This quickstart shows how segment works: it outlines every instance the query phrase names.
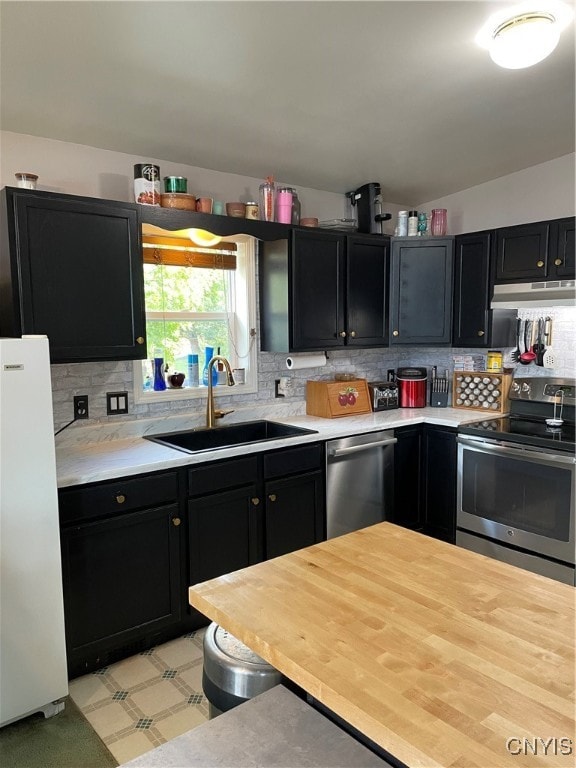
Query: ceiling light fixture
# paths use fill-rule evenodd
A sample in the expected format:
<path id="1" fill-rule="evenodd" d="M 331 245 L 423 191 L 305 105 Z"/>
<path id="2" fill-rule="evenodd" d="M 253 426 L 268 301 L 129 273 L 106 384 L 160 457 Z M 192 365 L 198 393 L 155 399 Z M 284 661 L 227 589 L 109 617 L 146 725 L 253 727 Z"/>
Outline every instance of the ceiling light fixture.
<path id="1" fill-rule="evenodd" d="M 509 69 L 517 69 L 529 67 L 541 61 L 553 52 L 559 41 L 562 30 L 566 28 L 573 17 L 573 11 L 566 4 L 553 0 L 535 0 L 535 2 L 526 2 L 504 11 L 500 11 L 489 19 L 477 35 L 476 42 L 488 50 L 493 61 L 500 66 Z"/>
<path id="2" fill-rule="evenodd" d="M 188 236 L 192 242 L 199 246 L 210 247 L 219 244 L 223 238 L 205 230 L 193 228 L 195 229 L 188 229 Z"/>

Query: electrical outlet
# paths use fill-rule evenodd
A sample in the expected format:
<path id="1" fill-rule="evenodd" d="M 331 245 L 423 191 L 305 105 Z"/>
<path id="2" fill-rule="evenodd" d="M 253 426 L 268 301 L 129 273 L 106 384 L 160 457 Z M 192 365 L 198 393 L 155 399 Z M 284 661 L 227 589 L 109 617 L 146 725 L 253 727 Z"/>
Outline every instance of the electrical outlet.
<path id="1" fill-rule="evenodd" d="M 74 396 L 73 400 L 74 406 L 74 420 L 83 419 L 89 419 L 88 399 L 88 395 L 81 395 L 79 396 Z"/>

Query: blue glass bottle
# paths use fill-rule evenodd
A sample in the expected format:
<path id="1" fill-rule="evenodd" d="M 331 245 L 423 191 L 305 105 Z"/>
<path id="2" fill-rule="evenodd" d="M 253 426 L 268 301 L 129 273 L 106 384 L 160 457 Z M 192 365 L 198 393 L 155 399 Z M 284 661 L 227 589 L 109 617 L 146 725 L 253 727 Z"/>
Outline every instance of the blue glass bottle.
<path id="1" fill-rule="evenodd" d="M 214 356 L 214 347 L 205 347 L 205 363 L 203 371 L 202 380 L 203 386 L 208 386 L 208 365 L 210 361 Z M 217 385 L 217 370 L 215 364 L 212 368 L 212 385 L 215 386 Z"/>
<path id="2" fill-rule="evenodd" d="M 164 376 L 164 358 L 160 357 L 155 357 L 153 360 L 153 387 L 154 391 L 164 391 L 166 388 L 166 382 Z"/>

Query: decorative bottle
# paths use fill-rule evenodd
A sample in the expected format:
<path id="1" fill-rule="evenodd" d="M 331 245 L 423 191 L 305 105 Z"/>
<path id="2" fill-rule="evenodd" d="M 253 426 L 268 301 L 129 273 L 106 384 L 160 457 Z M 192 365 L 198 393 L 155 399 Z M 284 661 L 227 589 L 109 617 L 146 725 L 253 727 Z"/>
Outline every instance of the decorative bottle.
<path id="1" fill-rule="evenodd" d="M 273 177 L 269 176 L 259 187 L 260 197 L 259 215 L 261 220 L 266 221 L 274 221 L 275 205 L 275 186 Z"/>
<path id="2" fill-rule="evenodd" d="M 214 356 L 214 347 L 205 347 L 205 363 L 202 378 L 202 382 L 204 386 L 208 386 L 208 366 L 210 361 Z M 217 370 L 214 365 L 212 368 L 212 385 L 215 386 L 217 385 Z"/>
<path id="3" fill-rule="evenodd" d="M 432 209 L 431 226 L 431 234 L 435 236 L 441 236 L 446 235 L 447 229 L 447 209 Z"/>
<path id="4" fill-rule="evenodd" d="M 154 391 L 162 391 L 166 390 L 166 383 L 164 375 L 165 371 L 164 358 L 159 355 L 158 349 L 153 360 L 153 387 Z"/>

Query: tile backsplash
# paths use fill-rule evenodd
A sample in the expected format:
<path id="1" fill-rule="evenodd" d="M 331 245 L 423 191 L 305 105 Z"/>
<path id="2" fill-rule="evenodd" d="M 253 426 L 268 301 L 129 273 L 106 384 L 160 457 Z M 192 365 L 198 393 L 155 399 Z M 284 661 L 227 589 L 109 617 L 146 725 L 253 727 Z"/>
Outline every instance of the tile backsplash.
<path id="1" fill-rule="evenodd" d="M 305 389 L 307 380 L 332 378 L 338 372 L 353 373 L 370 381 L 386 379 L 387 370 L 403 366 L 437 366 L 439 375 L 447 368 L 452 375 L 454 354 L 486 354 L 485 350 L 442 347 L 396 347 L 380 349 L 356 350 L 340 350 L 327 353 L 326 367 L 290 370 L 286 366 L 286 355 L 260 352 L 258 356 L 259 377 L 257 394 L 219 396 L 218 405 L 223 408 L 250 409 L 259 408 L 280 414 L 281 408 L 289 408 L 290 414 L 305 413 Z M 202 420 L 207 400 L 187 400 L 135 405 L 133 401 L 133 364 L 128 361 L 52 365 L 53 402 L 55 429 L 61 428 L 71 420 L 73 395 L 88 394 L 90 406 L 90 419 L 79 424 L 86 426 L 94 424 L 149 418 L 189 412 L 191 419 Z M 576 350 L 574 342 L 576 308 L 521 309 L 519 316 L 523 319 L 532 319 L 549 315 L 553 322 L 554 369 L 545 369 L 532 364 L 528 366 L 515 365 L 514 376 L 521 377 L 543 375 L 576 378 Z M 129 414 L 124 416 L 106 416 L 106 392 L 126 390 L 129 394 Z M 275 380 L 283 376 L 289 377 L 291 383 L 290 394 L 287 398 L 275 398 Z M 506 364 L 512 349 L 503 350 Z"/>

